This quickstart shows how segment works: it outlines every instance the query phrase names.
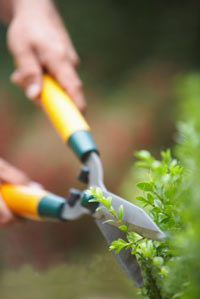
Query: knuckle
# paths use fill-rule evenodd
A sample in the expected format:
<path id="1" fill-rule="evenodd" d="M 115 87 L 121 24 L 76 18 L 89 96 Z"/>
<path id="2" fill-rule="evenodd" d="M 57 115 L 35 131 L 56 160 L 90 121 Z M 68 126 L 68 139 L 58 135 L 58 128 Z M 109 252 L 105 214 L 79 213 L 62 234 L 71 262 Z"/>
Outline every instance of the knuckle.
<path id="1" fill-rule="evenodd" d="M 83 86 L 81 80 L 79 83 L 78 81 L 75 85 L 74 83 L 74 87 L 75 89 L 80 91 L 81 89 L 82 91 Z"/>
<path id="2" fill-rule="evenodd" d="M 78 56 L 74 56 L 71 60 L 71 62 L 74 67 L 78 67 L 80 63 L 80 60 Z"/>
<path id="3" fill-rule="evenodd" d="M 31 64 L 21 69 L 19 69 L 20 75 L 21 73 L 20 77 L 20 81 L 24 81 L 25 80 L 33 77 L 38 76 L 40 75 L 40 71 L 35 67 L 34 67 L 33 63 L 31 66 Z"/>
<path id="4" fill-rule="evenodd" d="M 31 77 L 39 74 L 40 73 L 36 67 L 33 66 L 35 65 L 30 65 L 26 67 L 23 71 L 25 77 Z"/>
<path id="5" fill-rule="evenodd" d="M 83 88 L 83 86 L 82 81 L 78 78 L 77 77 L 74 81 L 74 85 L 73 83 L 74 89 L 79 90 Z"/>
<path id="6" fill-rule="evenodd" d="M 9 49 L 14 56 L 23 56 L 25 51 L 26 51 L 27 45 L 27 40 L 20 35 L 17 28 L 12 27 L 12 24 L 11 24 L 8 30 L 7 35 L 7 44 Z M 16 41 L 17 39 L 17 43 Z"/>
<path id="7" fill-rule="evenodd" d="M 55 45 L 51 46 L 51 48 L 48 48 L 48 52 L 47 50 L 43 57 L 46 62 L 48 62 L 52 60 L 52 59 L 54 60 L 58 60 L 62 61 L 66 59 L 67 57 L 67 53 L 65 47 L 58 45 Z"/>
<path id="8" fill-rule="evenodd" d="M 84 112 L 86 109 L 87 105 L 84 103 L 80 103 L 82 104 L 78 104 L 80 105 L 78 106 L 81 112 Z"/>
<path id="9" fill-rule="evenodd" d="M 66 59 L 67 57 L 67 52 L 65 48 L 63 47 L 58 47 L 55 52 L 56 52 L 56 54 L 59 60 L 60 59 L 62 61 Z"/>
<path id="10" fill-rule="evenodd" d="M 79 92 L 82 88 L 82 83 L 79 81 L 74 81 L 73 83 L 69 81 L 66 85 L 67 85 L 66 87 L 69 91 L 70 92 L 75 93 Z"/>

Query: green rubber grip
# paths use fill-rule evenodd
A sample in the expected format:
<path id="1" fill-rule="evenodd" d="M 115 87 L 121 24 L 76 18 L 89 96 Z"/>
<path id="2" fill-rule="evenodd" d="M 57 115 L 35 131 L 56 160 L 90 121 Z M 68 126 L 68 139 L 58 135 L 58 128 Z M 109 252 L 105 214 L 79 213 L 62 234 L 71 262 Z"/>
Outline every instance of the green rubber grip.
<path id="1" fill-rule="evenodd" d="M 88 153 L 93 152 L 99 153 L 98 152 L 98 151 L 91 135 L 89 131 L 83 130 L 75 132 L 71 135 L 68 141 L 68 144 L 79 158 L 82 160 L 80 161 L 84 161 L 88 154 Z"/>
<path id="2" fill-rule="evenodd" d="M 61 220 L 61 212 L 64 205 L 65 203 L 66 205 L 66 200 L 63 198 L 51 193 L 49 193 L 41 199 L 38 205 L 38 215 L 43 218 L 54 219 Z"/>
<path id="3" fill-rule="evenodd" d="M 89 190 L 84 190 L 86 191 L 83 191 L 81 199 L 81 205 L 89 210 L 90 210 L 90 212 L 94 213 L 98 207 L 99 205 L 99 203 L 97 202 L 91 202 L 89 201 L 95 198 L 90 194 L 91 193 L 87 191 Z"/>

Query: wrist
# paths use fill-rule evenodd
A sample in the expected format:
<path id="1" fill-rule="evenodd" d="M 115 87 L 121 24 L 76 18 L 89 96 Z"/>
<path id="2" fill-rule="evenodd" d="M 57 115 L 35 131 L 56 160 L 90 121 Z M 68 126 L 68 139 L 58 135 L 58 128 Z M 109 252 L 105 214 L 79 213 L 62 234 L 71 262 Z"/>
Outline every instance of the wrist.
<path id="1" fill-rule="evenodd" d="M 47 11 L 53 7 L 53 0 L 2 0 L 5 1 L 10 2 L 11 18 L 11 20 L 16 17 L 20 15 L 29 14 L 34 14 L 36 15 L 42 12 L 43 11 Z"/>

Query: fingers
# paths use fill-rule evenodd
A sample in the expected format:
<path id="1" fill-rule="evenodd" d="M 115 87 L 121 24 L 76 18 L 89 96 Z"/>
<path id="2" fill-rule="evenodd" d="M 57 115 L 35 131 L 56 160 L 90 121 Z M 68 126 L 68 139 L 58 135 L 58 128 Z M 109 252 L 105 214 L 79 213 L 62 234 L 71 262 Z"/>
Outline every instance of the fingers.
<path id="1" fill-rule="evenodd" d="M 22 50 L 24 51 L 19 51 L 15 48 L 14 55 L 15 59 L 17 62 L 17 67 L 16 71 L 12 74 L 11 79 L 14 83 L 22 88 L 25 92 L 27 97 L 32 100 L 39 98 L 41 90 L 42 84 L 42 70 L 39 62 L 33 50 L 27 47 Z"/>
<path id="2" fill-rule="evenodd" d="M 24 1 L 25 5 L 25 12 L 16 15 L 9 26 L 7 38 L 8 46 L 17 64 L 17 68 L 11 77 L 11 80 L 22 88 L 30 99 L 37 99 L 40 95 L 42 84 L 42 77 L 43 69 L 47 70 L 70 96 L 80 110 L 83 110 L 85 106 L 85 102 L 82 88 L 82 84 L 76 71 L 76 67 L 79 63 L 79 59 L 71 40 L 57 12 L 50 1 L 47 6 L 48 7 L 41 5 L 39 12 L 37 6 L 33 5 L 32 10 L 27 5 L 27 1 Z M 34 16 L 37 15 L 37 20 Z"/>
<path id="3" fill-rule="evenodd" d="M 9 223 L 11 223 L 15 221 L 15 218 L 11 211 L 10 211 L 2 199 L 0 195 L 0 227 L 4 226 Z"/>
<path id="4" fill-rule="evenodd" d="M 13 184 L 23 185 L 27 185 L 30 181 L 28 177 L 21 171 L 12 166 L 7 162 L 0 158 L 0 183 L 5 183 L 5 182 Z"/>
<path id="5" fill-rule="evenodd" d="M 60 67 L 60 63 L 55 63 L 53 62 L 48 64 L 48 68 L 51 75 L 52 73 L 53 77 L 55 77 L 58 82 L 65 90 L 80 110 L 83 111 L 85 108 L 85 102 L 82 88 L 82 84 L 76 73 L 74 69 L 71 65 L 66 62 L 62 64 L 62 68 Z"/>
<path id="6" fill-rule="evenodd" d="M 28 185 L 30 181 L 28 177 L 21 171 L 12 166 L 8 163 L 2 159 L 0 157 L 0 184 L 3 183 L 9 183 L 19 185 Z M 19 218 L 14 216 L 3 200 L 0 193 L 0 227 L 7 225 L 8 223 L 17 222 Z"/>
<path id="7" fill-rule="evenodd" d="M 23 51 L 16 49 L 14 50 L 15 54 L 15 58 L 17 62 L 17 67 L 16 71 L 12 74 L 11 79 L 16 85 L 20 86 L 24 90 L 26 94 L 29 99 L 35 99 L 39 98 L 41 90 L 42 84 L 42 66 L 55 78 L 62 87 L 69 95 L 75 103 L 80 110 L 83 111 L 85 107 L 85 101 L 82 87 L 82 83 L 77 74 L 74 66 L 78 64 L 78 56 L 72 51 L 63 52 L 58 49 L 60 48 L 44 49 L 42 47 L 38 59 L 35 52 L 27 47 L 23 49 Z"/>
<path id="8" fill-rule="evenodd" d="M 65 29 L 63 33 L 63 39 L 62 37 L 63 42 L 60 48 L 61 48 L 60 54 L 62 54 L 59 56 L 64 56 L 63 58 L 67 57 L 67 59 L 71 65 L 75 68 L 80 64 L 80 59 L 75 49 L 69 36 L 66 31 Z"/>

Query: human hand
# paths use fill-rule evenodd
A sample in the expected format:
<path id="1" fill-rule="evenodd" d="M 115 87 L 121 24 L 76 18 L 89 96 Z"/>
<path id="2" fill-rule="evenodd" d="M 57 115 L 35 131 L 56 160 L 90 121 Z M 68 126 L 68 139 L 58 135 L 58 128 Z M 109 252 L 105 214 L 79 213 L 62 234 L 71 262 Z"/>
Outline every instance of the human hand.
<path id="1" fill-rule="evenodd" d="M 51 0 L 12 0 L 13 11 L 12 16 L 8 30 L 7 41 L 8 39 L 8 46 L 17 64 L 17 68 L 11 77 L 11 80 L 22 88 L 30 99 L 36 99 L 39 97 L 42 85 L 42 74 L 44 69 L 55 78 L 65 91 L 66 90 L 80 110 L 84 110 L 85 104 L 82 88 L 82 84 L 76 72 L 76 67 L 79 63 L 79 59 L 68 34 Z"/>
<path id="2" fill-rule="evenodd" d="M 0 185 L 3 183 L 8 183 L 21 185 L 25 185 L 29 184 L 30 181 L 28 177 L 22 172 L 18 170 L 2 159 L 0 157 Z M 2 198 L 0 192 L 0 227 L 4 226 L 10 223 L 15 222 L 17 218 L 16 218 L 6 205 Z"/>

